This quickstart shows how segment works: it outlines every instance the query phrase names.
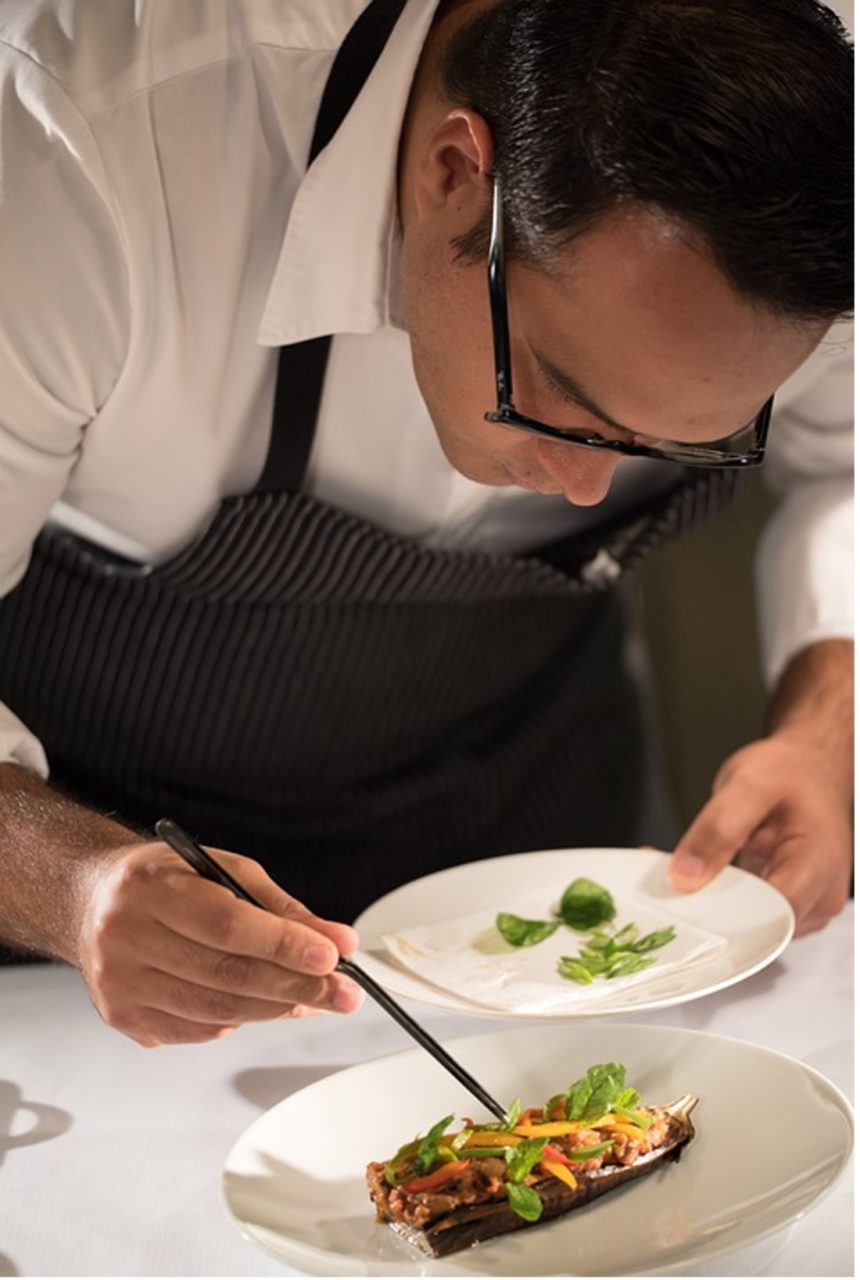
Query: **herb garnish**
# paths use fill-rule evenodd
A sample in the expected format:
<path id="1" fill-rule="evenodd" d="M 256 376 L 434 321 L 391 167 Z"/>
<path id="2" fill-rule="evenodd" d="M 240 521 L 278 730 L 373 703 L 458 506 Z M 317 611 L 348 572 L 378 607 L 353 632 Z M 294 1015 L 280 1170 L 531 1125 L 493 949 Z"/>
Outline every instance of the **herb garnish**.
<path id="1" fill-rule="evenodd" d="M 575 930 L 584 931 L 591 930 L 613 919 L 617 913 L 614 901 L 607 890 L 590 879 L 578 878 L 567 887 L 561 899 L 559 914 L 564 923 Z"/>
<path id="2" fill-rule="evenodd" d="M 676 937 L 675 927 L 670 925 L 639 938 L 636 926 L 630 922 L 613 934 L 603 930 L 592 931 L 576 957 L 562 956 L 557 964 L 558 972 L 564 977 L 583 984 L 590 984 L 596 976 L 602 975 L 609 979 L 627 976 L 645 969 L 656 962 L 656 957 L 646 954 L 664 946 Z"/>
<path id="3" fill-rule="evenodd" d="M 427 1175 L 438 1161 L 439 1156 L 438 1149 L 438 1142 L 444 1134 L 449 1124 L 453 1123 L 454 1115 L 449 1115 L 435 1124 L 420 1141 L 417 1151 L 417 1159 L 422 1173 Z"/>
<path id="4" fill-rule="evenodd" d="M 543 1206 L 540 1198 L 533 1188 L 519 1184 L 508 1182 L 506 1188 L 509 1205 L 516 1214 L 528 1222 L 535 1222 L 541 1217 Z"/>
<path id="5" fill-rule="evenodd" d="M 518 1097 L 505 1112 L 505 1119 L 501 1126 L 503 1131 L 512 1131 L 517 1123 L 522 1112 L 522 1105 Z"/>
<path id="6" fill-rule="evenodd" d="M 537 1138 L 523 1141 L 516 1146 L 505 1149 L 508 1166 L 507 1172 L 509 1181 L 515 1183 L 522 1183 L 535 1166 L 541 1160 L 546 1144 L 546 1138 Z"/>
<path id="7" fill-rule="evenodd" d="M 540 921 L 528 920 L 509 913 L 502 912 L 496 916 L 496 926 L 501 935 L 510 945 L 518 947 L 535 945 L 553 934 L 559 926 L 559 921 Z"/>
<path id="8" fill-rule="evenodd" d="M 590 985 L 599 975 L 609 980 L 632 975 L 656 963 L 656 958 L 647 954 L 664 946 L 676 937 L 675 927 L 670 925 L 640 937 L 638 927 L 631 921 L 613 932 L 607 927 L 616 915 L 616 906 L 608 890 L 588 878 L 580 877 L 571 882 L 563 892 L 557 918 L 549 921 L 531 920 L 501 911 L 496 917 L 496 927 L 506 942 L 515 947 L 533 946 L 552 936 L 561 923 L 578 932 L 587 934 L 577 956 L 561 956 L 556 969 L 561 976 L 583 985 Z"/>
<path id="9" fill-rule="evenodd" d="M 585 1076 L 571 1085 L 565 1096 L 565 1113 L 568 1120 L 588 1123 L 613 1110 L 616 1105 L 629 1109 L 638 1103 L 640 1095 L 634 1090 L 625 1086 L 626 1070 L 621 1063 L 608 1063 L 591 1066 Z"/>

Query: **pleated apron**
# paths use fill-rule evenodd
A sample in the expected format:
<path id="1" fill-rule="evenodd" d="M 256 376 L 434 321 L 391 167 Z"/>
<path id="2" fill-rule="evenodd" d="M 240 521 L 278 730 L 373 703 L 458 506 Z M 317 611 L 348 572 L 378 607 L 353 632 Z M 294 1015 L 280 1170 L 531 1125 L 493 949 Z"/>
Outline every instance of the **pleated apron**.
<path id="1" fill-rule="evenodd" d="M 0 688 L 3 698 L 45 745 L 55 785 L 143 831 L 168 814 L 207 844 L 256 857 L 279 883 L 321 914 L 347 921 L 392 887 L 439 869 L 488 856 L 563 845 L 628 844 L 640 838 L 646 748 L 636 690 L 623 661 L 624 626 L 616 579 L 655 545 L 686 530 L 727 501 L 736 485 L 730 473 L 690 471 L 668 492 L 607 524 L 522 556 L 429 549 L 303 493 L 330 338 L 281 348 L 269 456 L 255 490 L 223 500 L 208 530 L 170 561 L 150 568 L 127 563 L 63 531 L 43 530 L 24 578 L 0 604 Z M 404 3 L 376 0 L 360 17 L 335 58 L 318 117 L 310 159 L 329 141 L 372 67 Z"/>

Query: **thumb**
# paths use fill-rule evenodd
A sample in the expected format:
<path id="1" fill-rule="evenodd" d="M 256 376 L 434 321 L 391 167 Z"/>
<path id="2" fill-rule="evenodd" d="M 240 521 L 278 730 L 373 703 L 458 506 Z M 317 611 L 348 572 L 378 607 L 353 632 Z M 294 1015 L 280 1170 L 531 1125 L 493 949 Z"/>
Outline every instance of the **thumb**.
<path id="1" fill-rule="evenodd" d="M 753 791 L 740 781 L 733 780 L 723 784 L 704 806 L 680 840 L 669 862 L 667 874 L 670 885 L 680 892 L 694 891 L 708 883 L 747 845 L 753 833 L 767 817 L 771 806 L 761 791 Z"/>

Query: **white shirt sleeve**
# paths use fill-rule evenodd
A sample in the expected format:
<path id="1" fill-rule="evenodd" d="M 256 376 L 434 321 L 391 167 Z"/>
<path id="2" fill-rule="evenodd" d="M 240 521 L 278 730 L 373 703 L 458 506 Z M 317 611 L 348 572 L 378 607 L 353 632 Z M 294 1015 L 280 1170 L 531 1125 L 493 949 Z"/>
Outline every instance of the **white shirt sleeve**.
<path id="1" fill-rule="evenodd" d="M 813 355 L 777 396 L 764 473 L 771 487 L 782 496 L 778 507 L 766 528 L 758 551 L 756 569 L 764 673 L 770 688 L 776 683 L 790 659 L 809 645 L 827 638 L 853 638 L 853 346 L 850 325 L 835 325 Z"/>
<path id="2" fill-rule="evenodd" d="M 11 591 L 26 571 L 33 541 L 62 492 L 79 455 L 85 427 L 95 416 L 122 368 L 128 333 L 128 291 L 120 237 L 106 197 L 107 186 L 98 153 L 86 122 L 52 79 L 31 57 L 0 43 L 0 407 L 0 597 Z M 0 761 L 15 761 L 48 774 L 43 748 L 8 708 L 0 706 Z"/>

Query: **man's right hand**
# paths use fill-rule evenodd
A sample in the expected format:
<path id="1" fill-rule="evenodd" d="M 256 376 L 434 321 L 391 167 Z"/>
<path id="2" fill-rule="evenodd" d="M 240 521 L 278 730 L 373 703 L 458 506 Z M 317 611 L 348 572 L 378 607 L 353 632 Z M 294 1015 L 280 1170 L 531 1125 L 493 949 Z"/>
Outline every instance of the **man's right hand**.
<path id="1" fill-rule="evenodd" d="M 154 842 L 126 846 L 86 867 L 77 959 L 104 1022 L 146 1047 L 213 1040 L 245 1022 L 302 1016 L 319 1011 L 352 1012 L 362 1004 L 363 993 L 351 979 L 333 972 L 337 960 L 357 949 L 358 937 L 350 926 L 319 919 L 275 884 L 259 864 L 248 858 L 220 850 L 211 850 L 224 867 L 268 909 L 264 911 L 235 897 L 228 889 L 200 877 L 164 844 Z"/>

